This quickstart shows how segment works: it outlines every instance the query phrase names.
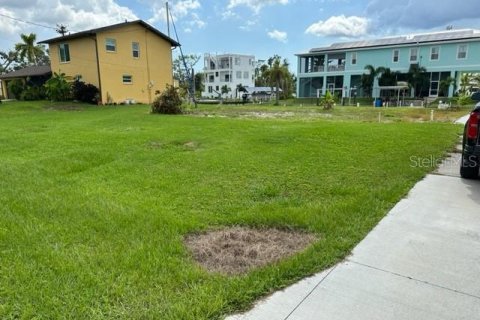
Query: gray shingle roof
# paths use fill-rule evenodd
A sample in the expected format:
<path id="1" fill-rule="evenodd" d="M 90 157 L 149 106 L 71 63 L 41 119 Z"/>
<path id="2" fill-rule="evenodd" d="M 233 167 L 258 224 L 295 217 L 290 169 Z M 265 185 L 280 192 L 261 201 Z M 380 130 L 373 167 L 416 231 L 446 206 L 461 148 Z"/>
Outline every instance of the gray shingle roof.
<path id="1" fill-rule="evenodd" d="M 14 71 L 4 74 L 0 75 L 0 79 L 22 78 L 25 77 L 34 76 L 38 76 L 47 75 L 52 72 L 51 69 L 50 65 L 44 65 L 42 66 L 31 66 L 27 67 Z"/>

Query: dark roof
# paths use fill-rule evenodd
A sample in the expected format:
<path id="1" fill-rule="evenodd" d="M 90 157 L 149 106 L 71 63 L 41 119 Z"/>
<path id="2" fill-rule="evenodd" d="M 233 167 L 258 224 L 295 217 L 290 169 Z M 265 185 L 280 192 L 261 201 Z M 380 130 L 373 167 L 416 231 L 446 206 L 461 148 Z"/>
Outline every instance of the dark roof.
<path id="1" fill-rule="evenodd" d="M 480 31 L 473 29 L 466 29 L 464 30 L 451 30 L 431 33 L 406 36 L 401 36 L 385 38 L 348 42 L 334 43 L 327 47 L 315 48 L 311 49 L 308 53 L 326 52 L 364 48 L 372 48 L 396 45 L 425 44 L 435 42 L 443 42 L 465 40 L 480 40 Z"/>
<path id="2" fill-rule="evenodd" d="M 42 66 L 31 66 L 27 67 L 14 71 L 4 74 L 0 75 L 0 79 L 22 78 L 25 77 L 34 76 L 38 76 L 47 75 L 51 73 L 51 69 L 50 65 L 44 65 Z"/>
<path id="3" fill-rule="evenodd" d="M 94 29 L 92 29 L 63 36 L 58 37 L 44 40 L 37 43 L 44 43 L 48 44 L 52 43 L 61 42 L 67 40 L 75 39 L 80 38 L 91 36 L 101 32 L 120 27 L 134 24 L 138 24 L 148 30 L 152 32 L 158 36 L 171 43 L 172 46 L 177 47 L 181 45 L 178 42 L 172 39 L 155 28 L 148 24 L 142 20 L 134 20 L 136 21 L 125 22 Z"/>

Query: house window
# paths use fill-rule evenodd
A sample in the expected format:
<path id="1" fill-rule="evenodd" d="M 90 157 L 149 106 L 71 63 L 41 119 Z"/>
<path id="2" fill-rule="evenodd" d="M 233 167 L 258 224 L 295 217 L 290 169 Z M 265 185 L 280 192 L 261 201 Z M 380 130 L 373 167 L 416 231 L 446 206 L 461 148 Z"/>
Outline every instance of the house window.
<path id="1" fill-rule="evenodd" d="M 467 55 L 467 52 L 468 48 L 467 44 L 462 44 L 458 46 L 457 55 L 457 59 L 466 59 Z"/>
<path id="2" fill-rule="evenodd" d="M 418 60 L 418 48 L 411 48 L 410 51 L 410 62 L 417 62 Z"/>
<path id="3" fill-rule="evenodd" d="M 225 82 L 230 82 L 230 75 L 226 74 L 228 75 L 225 75 Z"/>
<path id="4" fill-rule="evenodd" d="M 106 51 L 109 52 L 115 52 L 116 50 L 116 41 L 115 39 L 107 38 L 105 44 L 106 42 Z"/>
<path id="5" fill-rule="evenodd" d="M 357 63 L 357 54 L 356 52 L 352 52 L 351 55 L 351 63 L 352 65 L 356 65 Z"/>
<path id="6" fill-rule="evenodd" d="M 208 93 L 213 93 L 213 87 L 212 86 L 208 86 Z"/>
<path id="7" fill-rule="evenodd" d="M 241 79 L 242 77 L 242 71 L 237 71 L 236 73 L 236 77 L 237 79 Z"/>
<path id="8" fill-rule="evenodd" d="M 431 49 L 430 56 L 430 60 L 438 60 L 439 58 L 439 47 L 432 47 Z"/>
<path id="9" fill-rule="evenodd" d="M 123 75 L 122 78 L 123 84 L 131 84 L 132 82 L 132 76 L 130 75 Z"/>
<path id="10" fill-rule="evenodd" d="M 70 61 L 69 45 L 65 43 L 64 44 L 60 44 L 59 47 L 60 62 L 65 63 Z"/>
<path id="11" fill-rule="evenodd" d="M 400 50 L 396 49 L 394 50 L 393 51 L 393 62 L 395 63 L 399 62 L 399 51 Z"/>
<path id="12" fill-rule="evenodd" d="M 214 75 L 209 75 L 209 82 L 214 82 Z"/>
<path id="13" fill-rule="evenodd" d="M 218 93 L 219 89 L 219 86 L 216 86 L 216 90 Z"/>
<path id="14" fill-rule="evenodd" d="M 240 65 L 241 61 L 239 57 L 235 57 L 235 65 Z"/>
<path id="15" fill-rule="evenodd" d="M 243 74 L 244 79 L 248 79 L 249 77 L 249 72 L 247 71 L 246 70 Z"/>
<path id="16" fill-rule="evenodd" d="M 135 58 L 139 58 L 140 53 L 140 49 L 139 44 L 138 42 L 132 42 L 132 56 Z"/>

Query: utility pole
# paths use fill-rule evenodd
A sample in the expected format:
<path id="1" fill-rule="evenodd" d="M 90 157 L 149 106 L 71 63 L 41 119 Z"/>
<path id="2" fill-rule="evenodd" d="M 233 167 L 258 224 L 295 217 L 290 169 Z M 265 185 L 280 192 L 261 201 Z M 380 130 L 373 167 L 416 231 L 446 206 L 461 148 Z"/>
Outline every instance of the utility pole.
<path id="1" fill-rule="evenodd" d="M 56 32 L 61 34 L 62 36 L 66 36 L 65 35 L 68 31 L 66 26 L 61 24 L 57 24 L 56 26 L 57 26 Z"/>
<path id="2" fill-rule="evenodd" d="M 167 34 L 169 38 L 170 36 L 170 24 L 169 20 L 170 18 L 169 9 L 169 5 L 167 0 L 166 4 L 166 8 L 167 24 Z"/>

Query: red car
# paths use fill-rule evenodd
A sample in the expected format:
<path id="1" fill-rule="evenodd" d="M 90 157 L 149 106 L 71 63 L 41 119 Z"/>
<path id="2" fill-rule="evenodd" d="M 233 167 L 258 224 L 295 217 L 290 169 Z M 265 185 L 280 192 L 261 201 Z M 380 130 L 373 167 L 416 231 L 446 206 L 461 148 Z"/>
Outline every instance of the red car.
<path id="1" fill-rule="evenodd" d="M 479 177 L 480 159 L 480 132 L 479 128 L 480 122 L 480 102 L 475 105 L 474 109 L 470 114 L 468 121 L 466 122 L 463 136 L 462 151 L 462 158 L 460 172 L 461 177 L 467 179 L 476 179 Z M 480 93 L 472 95 L 473 100 L 480 101 Z"/>

